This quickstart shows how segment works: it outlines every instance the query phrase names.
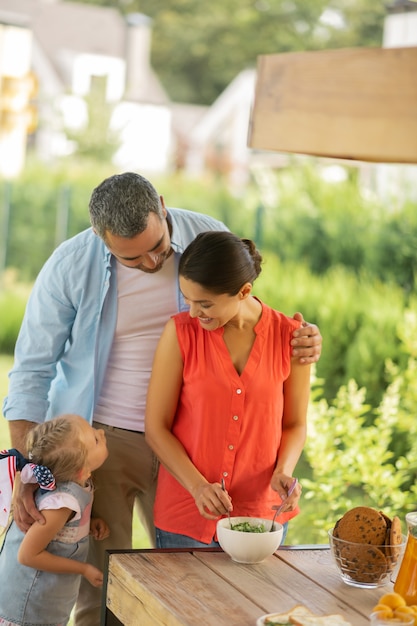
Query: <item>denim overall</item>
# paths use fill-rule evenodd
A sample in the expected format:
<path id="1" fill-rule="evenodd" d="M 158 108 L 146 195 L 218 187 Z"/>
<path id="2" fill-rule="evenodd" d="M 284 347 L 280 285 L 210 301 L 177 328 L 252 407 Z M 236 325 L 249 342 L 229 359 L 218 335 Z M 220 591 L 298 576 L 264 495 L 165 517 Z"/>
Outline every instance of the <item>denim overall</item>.
<path id="1" fill-rule="evenodd" d="M 33 569 L 18 563 L 17 554 L 24 535 L 13 521 L 7 531 L 0 554 L 0 617 L 20 626 L 61 626 L 66 625 L 77 597 L 81 576 L 76 574 L 58 574 Z M 81 519 L 69 521 L 47 547 L 49 553 L 85 562 L 88 551 L 90 521 L 93 492 L 88 490 L 73 482 L 60 483 L 54 493 L 68 493 L 74 496 L 80 504 Z M 38 506 L 41 500 L 52 493 L 39 490 L 35 496 Z M 78 536 L 83 525 L 86 531 L 78 541 L 74 541 L 74 537 Z"/>

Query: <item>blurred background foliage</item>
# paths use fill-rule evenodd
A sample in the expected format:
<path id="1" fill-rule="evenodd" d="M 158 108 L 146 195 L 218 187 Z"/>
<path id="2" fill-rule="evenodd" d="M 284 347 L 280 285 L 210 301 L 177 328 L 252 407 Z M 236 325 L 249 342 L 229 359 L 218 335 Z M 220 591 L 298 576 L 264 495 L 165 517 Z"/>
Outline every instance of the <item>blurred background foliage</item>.
<path id="1" fill-rule="evenodd" d="M 210 214 L 223 220 L 232 231 L 256 241 L 265 258 L 264 268 L 255 289 L 266 302 L 289 315 L 300 309 L 305 318 L 318 324 L 324 337 L 323 354 L 317 367 L 317 376 L 323 379 L 323 394 L 328 399 L 335 397 L 340 386 L 352 378 L 367 389 L 367 401 L 374 406 L 378 404 L 389 381 L 385 366 L 386 358 L 399 366 L 405 366 L 407 357 L 398 334 L 398 325 L 405 309 L 416 306 L 414 281 L 417 267 L 417 213 L 415 203 L 408 200 L 401 205 L 393 206 L 364 191 L 354 172 L 343 181 L 330 183 L 323 180 L 312 159 L 276 171 L 273 178 L 275 205 L 263 206 L 260 192 L 255 183 L 240 197 L 232 195 L 220 178 L 207 177 L 203 180 L 191 180 L 179 174 L 152 179 L 168 206 L 177 206 Z M 10 197 L 10 216 L 6 254 L 6 267 L 18 283 L 31 283 L 55 247 L 62 241 L 89 226 L 88 203 L 92 189 L 111 172 L 105 167 L 77 159 L 75 166 L 61 165 L 53 169 L 29 161 L 22 176 L 11 183 L 0 182 L 0 196 Z M 1 317 L 16 319 L 16 308 L 22 308 L 22 296 L 13 304 L 10 289 L 6 287 L 0 294 Z M 11 352 L 15 341 L 11 328 L 19 327 L 16 321 L 0 325 L 0 352 Z"/>
<path id="2" fill-rule="evenodd" d="M 255 66 L 257 55 L 272 53 L 360 46 L 380 46 L 386 7 L 384 3 L 371 0 L 237 0 L 211 0 L 209 4 L 203 0 L 78 0 L 85 3 L 116 8 L 123 14 L 139 12 L 151 17 L 153 21 L 152 50 L 152 65 L 170 97 L 173 101 L 200 104 L 211 104 L 241 70 Z"/>
<path id="3" fill-rule="evenodd" d="M 417 440 L 415 412 L 417 403 L 417 331 L 415 281 L 417 258 L 417 205 L 409 200 L 388 202 L 363 189 L 353 166 L 344 181 L 325 182 L 314 160 L 306 158 L 273 174 L 274 202 L 265 206 L 255 180 L 242 197 L 233 196 L 219 177 L 191 180 L 179 174 L 152 179 L 167 204 L 203 212 L 222 219 L 234 232 L 256 240 L 264 256 L 263 272 L 255 285 L 255 293 L 272 306 L 290 315 L 299 310 L 306 319 L 319 325 L 323 338 L 323 353 L 315 369 L 309 420 L 309 437 L 297 474 L 304 483 L 303 501 L 304 513 L 293 522 L 288 540 L 293 543 L 326 542 L 325 530 L 348 508 L 358 502 L 382 508 L 388 514 L 398 514 L 404 519 L 405 512 L 416 508 Z M 5 271 L 0 292 L 0 353 L 11 357 L 29 290 L 41 266 L 59 242 L 89 226 L 88 202 L 93 188 L 113 172 L 103 165 L 81 159 L 51 168 L 29 161 L 22 176 L 11 183 L 0 182 L 0 198 L 10 197 L 10 219 Z"/>
<path id="4" fill-rule="evenodd" d="M 379 198 L 364 192 L 355 175 L 348 176 L 345 181 L 328 183 L 322 179 L 312 159 L 283 169 L 274 175 L 275 205 L 264 206 L 255 182 L 242 197 L 233 196 L 219 178 L 192 181 L 178 173 L 152 180 L 168 206 L 177 206 L 210 214 L 223 220 L 232 231 L 256 241 L 264 256 L 264 270 L 256 285 L 256 291 L 268 303 L 290 315 L 301 309 L 305 318 L 318 324 L 324 337 L 323 353 L 317 368 L 317 377 L 323 379 L 323 393 L 326 400 L 335 397 L 340 386 L 352 379 L 367 389 L 367 401 L 374 406 L 378 404 L 389 381 L 385 365 L 386 358 L 401 367 L 406 366 L 407 354 L 398 335 L 398 325 L 406 309 L 415 307 L 416 301 L 414 281 L 417 267 L 417 213 L 415 203 L 408 200 L 399 206 L 388 205 Z M 15 291 L 15 284 L 31 283 L 55 247 L 62 241 L 89 226 L 88 203 L 92 189 L 111 173 L 109 168 L 78 159 L 73 166 L 61 165 L 53 169 L 29 161 L 22 176 L 13 182 L 0 182 L 0 198 L 9 197 L 10 211 L 5 265 L 7 269 L 0 294 L 1 317 L 4 321 L 0 326 L 0 352 L 12 352 L 25 300 L 21 290 Z"/>

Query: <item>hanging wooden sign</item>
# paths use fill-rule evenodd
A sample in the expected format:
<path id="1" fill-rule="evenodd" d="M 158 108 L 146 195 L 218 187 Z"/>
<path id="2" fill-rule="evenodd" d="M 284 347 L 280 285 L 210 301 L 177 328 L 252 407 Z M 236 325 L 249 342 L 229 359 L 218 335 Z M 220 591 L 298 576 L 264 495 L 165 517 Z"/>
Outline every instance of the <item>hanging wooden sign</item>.
<path id="1" fill-rule="evenodd" d="M 378 162 L 417 163 L 417 47 L 407 48 L 359 48 L 265 55 L 259 56 L 254 105 L 252 110 L 248 142 L 249 148 Z"/>

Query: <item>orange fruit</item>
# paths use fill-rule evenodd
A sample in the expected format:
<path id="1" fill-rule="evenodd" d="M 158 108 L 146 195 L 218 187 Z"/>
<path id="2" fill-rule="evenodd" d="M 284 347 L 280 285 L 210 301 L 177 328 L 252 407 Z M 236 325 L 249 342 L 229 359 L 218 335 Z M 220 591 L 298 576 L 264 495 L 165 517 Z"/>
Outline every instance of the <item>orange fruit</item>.
<path id="1" fill-rule="evenodd" d="M 372 612 L 372 613 L 376 612 L 380 613 L 379 612 L 383 614 L 384 618 L 392 618 L 394 615 L 394 613 L 390 606 L 383 604 L 379 603 L 373 607 Z"/>
<path id="2" fill-rule="evenodd" d="M 405 607 L 398 607 L 398 608 L 394 610 L 394 617 L 400 617 L 404 615 L 410 616 L 414 617 L 414 623 L 416 626 L 417 622 L 417 615 L 413 610 L 412 608 L 408 606 L 403 606 Z"/>
<path id="3" fill-rule="evenodd" d="M 417 616 L 417 605 L 411 605 L 410 607 L 414 612 Z"/>
<path id="4" fill-rule="evenodd" d="M 414 612 L 412 608 L 408 606 L 401 606 L 394 609 L 394 615 L 401 615 L 405 614 L 410 615 L 408 614 L 414 615 Z"/>
<path id="5" fill-rule="evenodd" d="M 389 607 L 393 610 L 397 608 L 406 606 L 406 602 L 403 597 L 399 594 L 395 592 L 391 592 L 383 595 L 379 600 L 379 604 L 387 605 Z"/>

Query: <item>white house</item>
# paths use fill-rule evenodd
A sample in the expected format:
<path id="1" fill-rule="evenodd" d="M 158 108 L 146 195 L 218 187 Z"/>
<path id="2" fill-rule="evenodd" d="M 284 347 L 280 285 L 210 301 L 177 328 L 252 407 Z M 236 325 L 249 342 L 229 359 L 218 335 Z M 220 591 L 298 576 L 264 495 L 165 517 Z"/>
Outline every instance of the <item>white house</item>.
<path id="1" fill-rule="evenodd" d="M 169 98 L 150 65 L 151 19 L 141 14 L 130 14 L 125 20 L 116 9 L 56 0 L 0 0 L 0 90 L 12 76 L 22 78 L 30 72 L 36 76 L 38 83 L 37 104 L 39 119 L 34 141 L 37 154 L 46 161 L 73 151 L 73 144 L 67 139 L 65 128 L 82 128 L 87 122 L 86 98 L 96 77 L 100 77 L 105 83 L 105 98 L 113 107 L 112 128 L 119 132 L 121 141 L 120 148 L 115 156 L 115 165 L 121 169 L 139 169 L 143 171 L 162 172 L 168 168 L 173 148 L 172 121 Z M 1 143 L 19 142 L 20 152 L 15 169 L 19 170 L 24 152 L 24 140 L 21 132 L 18 139 L 15 131 L 2 126 L 0 133 L 0 170 L 6 167 L 6 159 L 1 160 Z M 12 69 L 7 59 L 22 58 L 19 69 Z"/>

